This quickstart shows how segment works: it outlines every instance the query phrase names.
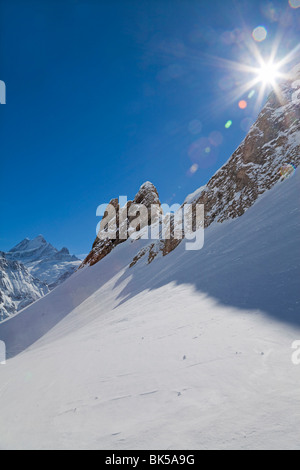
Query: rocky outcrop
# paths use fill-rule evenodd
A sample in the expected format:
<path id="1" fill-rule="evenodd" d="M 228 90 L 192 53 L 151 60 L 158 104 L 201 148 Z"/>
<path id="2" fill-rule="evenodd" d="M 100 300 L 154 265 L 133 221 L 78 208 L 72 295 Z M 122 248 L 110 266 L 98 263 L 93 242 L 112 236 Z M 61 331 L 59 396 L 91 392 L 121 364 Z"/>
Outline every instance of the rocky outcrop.
<path id="1" fill-rule="evenodd" d="M 157 190 L 152 183 L 146 181 L 140 188 L 133 201 L 128 201 L 124 207 L 120 207 L 118 199 L 111 200 L 104 214 L 97 237 L 92 247 L 93 248 L 80 267 L 88 265 L 94 265 L 106 256 L 118 245 L 126 241 L 130 224 L 136 216 L 136 212 L 131 211 L 134 206 L 143 205 L 147 210 L 146 216 L 140 218 L 141 223 L 137 227 L 138 232 L 156 220 L 161 212 L 161 206 Z M 110 226 L 116 226 L 115 237 L 108 237 L 108 231 Z M 156 213 L 151 212 L 152 206 L 156 206 Z M 126 236 L 122 236 L 125 232 Z"/>
<path id="2" fill-rule="evenodd" d="M 300 107 L 292 101 L 292 80 L 281 85 L 281 96 L 276 96 L 276 92 L 272 92 L 266 104 L 256 122 L 243 142 L 230 159 L 212 178 L 207 185 L 195 199 L 191 198 L 194 202 L 205 205 L 205 225 L 209 226 L 213 221 L 222 222 L 227 219 L 241 216 L 257 200 L 258 196 L 275 185 L 282 177 L 281 169 L 286 165 L 290 164 L 296 167 L 300 164 Z"/>

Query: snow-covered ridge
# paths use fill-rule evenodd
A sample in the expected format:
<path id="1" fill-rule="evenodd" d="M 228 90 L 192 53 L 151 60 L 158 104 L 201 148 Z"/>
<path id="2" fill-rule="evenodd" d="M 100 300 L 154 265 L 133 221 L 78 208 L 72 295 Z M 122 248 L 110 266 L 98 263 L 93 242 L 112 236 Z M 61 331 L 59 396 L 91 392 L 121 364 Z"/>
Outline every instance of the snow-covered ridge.
<path id="1" fill-rule="evenodd" d="M 76 256 L 70 255 L 69 251 L 66 247 L 58 250 L 48 243 L 41 234 L 32 240 L 26 238 L 18 244 L 7 253 L 0 252 L 0 321 L 7 317 L 12 315 L 34 301 L 40 298 L 58 285 L 66 280 L 77 269 L 81 262 Z"/>
<path id="2" fill-rule="evenodd" d="M 10 250 L 6 255 L 9 260 L 17 260 L 23 263 L 28 269 L 31 274 L 36 277 L 49 284 L 55 283 L 66 271 L 71 271 L 77 268 L 81 262 L 76 256 L 70 254 L 68 249 L 64 247 L 60 251 L 47 242 L 42 235 L 40 235 L 32 240 L 27 238 Z"/>
<path id="3" fill-rule="evenodd" d="M 14 314 L 23 308 L 42 297 L 49 292 L 48 286 L 43 282 L 32 276 L 24 265 L 15 260 L 8 260 L 4 252 L 0 252 L 0 321 L 2 321 L 9 316 Z"/>

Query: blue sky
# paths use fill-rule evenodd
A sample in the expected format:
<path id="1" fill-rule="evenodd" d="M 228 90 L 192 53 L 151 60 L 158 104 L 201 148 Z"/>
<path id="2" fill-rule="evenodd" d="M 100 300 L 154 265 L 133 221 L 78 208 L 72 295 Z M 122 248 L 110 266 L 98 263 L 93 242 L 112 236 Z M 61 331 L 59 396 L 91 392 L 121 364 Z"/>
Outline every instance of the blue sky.
<path id="1" fill-rule="evenodd" d="M 133 198 L 142 183 L 149 180 L 155 184 L 164 203 L 181 203 L 186 195 L 205 183 L 230 156 L 245 136 L 250 123 L 255 119 L 261 106 L 257 99 L 260 84 L 255 86 L 252 98 L 248 98 L 250 90 L 239 96 L 238 89 L 252 77 L 224 61 L 257 65 L 253 52 L 253 44 L 266 59 L 279 37 L 278 58 L 282 58 L 294 49 L 299 41 L 300 8 L 291 8 L 288 1 L 176 0 L 89 0 L 29 1 L 0 0 L 0 79 L 5 81 L 7 88 L 7 104 L 0 107 L 0 125 L 1 217 L 0 250 L 7 250 L 24 238 L 43 234 L 51 243 L 59 248 L 66 246 L 75 254 L 88 253 L 95 236 L 97 206 L 121 194 Z M 259 25 L 265 26 L 268 36 L 263 42 L 255 42 L 250 33 Z M 239 109 L 240 99 L 247 101 L 247 109 Z M 225 125 L 229 119 L 233 122 L 227 130 Z"/>

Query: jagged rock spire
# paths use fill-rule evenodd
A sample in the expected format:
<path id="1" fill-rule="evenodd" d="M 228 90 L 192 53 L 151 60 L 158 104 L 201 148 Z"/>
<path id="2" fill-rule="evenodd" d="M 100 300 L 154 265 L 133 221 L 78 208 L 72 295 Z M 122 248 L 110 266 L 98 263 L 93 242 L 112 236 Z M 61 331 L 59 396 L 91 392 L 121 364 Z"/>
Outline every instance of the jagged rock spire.
<path id="1" fill-rule="evenodd" d="M 122 238 L 118 235 L 127 231 L 130 221 L 135 217 L 128 215 L 133 204 L 138 205 L 144 205 L 147 209 L 147 218 L 143 220 L 139 230 L 151 224 L 151 215 L 156 217 L 161 211 L 161 205 L 156 187 L 150 182 L 145 182 L 140 188 L 133 201 L 128 201 L 125 207 L 120 208 L 118 199 L 112 199 L 106 209 L 102 222 L 105 220 L 108 225 L 115 218 L 117 230 L 116 231 L 116 237 L 112 239 L 105 236 L 105 232 L 106 226 L 100 225 L 100 229 L 99 234 L 94 243 L 91 251 L 82 264 L 81 267 L 88 265 L 94 265 L 106 256 L 118 245 L 126 240 L 126 238 Z M 109 212 L 109 206 L 115 209 Z M 150 212 L 152 207 L 155 207 L 154 211 Z"/>

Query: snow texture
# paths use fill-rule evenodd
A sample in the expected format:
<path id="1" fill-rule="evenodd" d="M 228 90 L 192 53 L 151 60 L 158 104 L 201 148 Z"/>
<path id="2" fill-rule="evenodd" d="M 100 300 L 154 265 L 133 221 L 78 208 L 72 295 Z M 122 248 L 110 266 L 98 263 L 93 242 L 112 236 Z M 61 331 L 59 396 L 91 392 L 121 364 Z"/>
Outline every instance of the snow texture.
<path id="1" fill-rule="evenodd" d="M 219 224 L 214 223 L 206 231 L 205 247 L 199 252 L 186 252 L 183 243 L 173 252 L 148 266 L 143 258 L 131 269 L 129 264 L 137 251 L 145 246 L 145 241 L 126 242 L 118 246 L 106 257 L 94 266 L 83 268 L 49 294 L 10 319 L 0 324 L 0 340 L 5 341 L 8 353 L 7 365 L 0 367 L 0 449 L 296 449 L 300 449 L 298 428 L 300 423 L 299 368 L 291 363 L 292 343 L 300 338 L 299 289 L 300 263 L 300 211 L 299 206 L 300 174 L 297 170 L 295 175 L 267 190 L 242 217 Z"/>

